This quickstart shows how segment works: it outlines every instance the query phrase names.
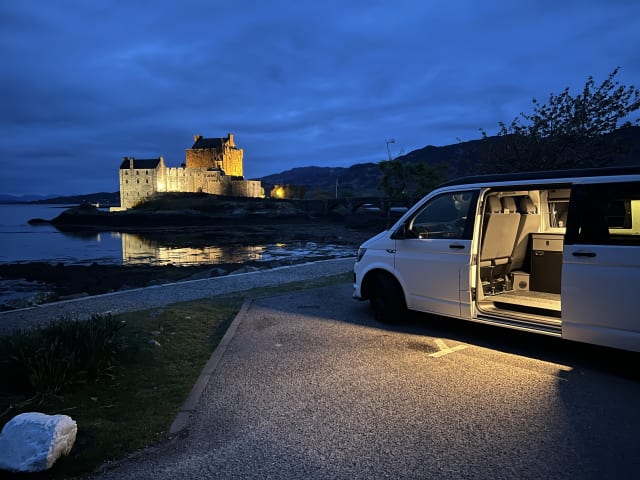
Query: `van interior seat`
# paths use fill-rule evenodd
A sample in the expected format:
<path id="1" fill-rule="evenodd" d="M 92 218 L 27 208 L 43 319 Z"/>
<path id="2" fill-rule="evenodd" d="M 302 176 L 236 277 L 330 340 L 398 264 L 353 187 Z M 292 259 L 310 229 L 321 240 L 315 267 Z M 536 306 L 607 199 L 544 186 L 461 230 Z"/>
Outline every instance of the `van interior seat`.
<path id="1" fill-rule="evenodd" d="M 527 254 L 529 250 L 529 244 L 530 234 L 539 231 L 540 225 L 540 215 L 534 203 L 530 197 L 527 196 L 520 199 L 520 207 L 521 215 L 514 246 L 510 271 L 521 270 L 524 266 Z"/>
<path id="2" fill-rule="evenodd" d="M 496 195 L 488 196 L 485 210 L 484 229 L 479 262 L 481 281 L 489 283 L 489 289 L 494 290 L 498 279 L 504 276 L 510 263 L 517 232 L 520 222 L 520 214 L 516 211 L 514 198 L 505 196 L 502 202 Z"/>
<path id="3" fill-rule="evenodd" d="M 502 209 L 504 214 L 517 214 L 518 212 L 516 204 L 514 197 L 502 197 L 501 200 Z"/>

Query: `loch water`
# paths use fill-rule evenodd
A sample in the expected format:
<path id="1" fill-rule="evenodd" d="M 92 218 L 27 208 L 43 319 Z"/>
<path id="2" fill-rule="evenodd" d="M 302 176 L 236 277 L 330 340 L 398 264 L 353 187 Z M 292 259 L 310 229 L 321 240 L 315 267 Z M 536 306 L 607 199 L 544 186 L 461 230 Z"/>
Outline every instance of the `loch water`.
<path id="1" fill-rule="evenodd" d="M 336 258 L 354 255 L 354 247 L 310 242 L 296 242 L 261 244 L 218 244 L 213 237 L 210 243 L 200 244 L 196 247 L 176 244 L 170 246 L 162 245 L 140 234 L 114 232 L 88 233 L 76 232 L 72 234 L 60 231 L 50 224 L 30 225 L 28 221 L 34 218 L 50 220 L 71 206 L 39 204 L 0 204 L 0 263 L 45 262 L 56 264 L 61 262 L 67 265 L 89 265 L 93 263 L 117 265 L 175 265 L 182 266 L 203 264 L 255 262 L 293 259 Z"/>
<path id="2" fill-rule="evenodd" d="M 185 243 L 174 242 L 169 246 L 139 234 L 112 232 L 62 232 L 50 224 L 29 225 L 28 220 L 36 218 L 51 220 L 71 205 L 19 204 L 0 204 L 0 264 L 35 262 L 71 265 L 90 265 L 94 263 L 108 265 L 142 265 L 161 266 L 165 265 L 188 266 L 207 264 L 283 261 L 300 261 L 324 258 L 336 258 L 354 256 L 354 247 L 312 242 L 296 242 L 260 244 L 219 244 L 214 237 L 204 242 L 200 236 L 197 242 L 190 242 L 188 237 L 180 236 Z M 0 310 L 7 306 L 25 305 L 33 303 L 39 294 L 50 290 L 46 285 L 22 280 L 4 279 L 0 277 Z"/>

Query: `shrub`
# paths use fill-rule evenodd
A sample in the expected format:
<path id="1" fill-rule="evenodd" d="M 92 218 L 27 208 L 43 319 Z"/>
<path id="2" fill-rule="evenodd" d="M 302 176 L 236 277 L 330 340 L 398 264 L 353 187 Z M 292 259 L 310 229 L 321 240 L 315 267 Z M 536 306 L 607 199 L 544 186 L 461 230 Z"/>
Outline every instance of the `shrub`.
<path id="1" fill-rule="evenodd" d="M 126 346 L 125 338 L 120 335 L 123 323 L 107 315 L 94 315 L 86 321 L 79 321 L 63 318 L 54 322 L 42 330 L 24 331 L 3 339 L 0 343 L 0 367 L 2 371 L 0 380 L 8 388 L 17 392 L 24 392 L 28 391 L 45 396 L 59 393 L 79 382 L 99 380 L 103 375 L 109 375 L 117 363 L 119 355 Z"/>

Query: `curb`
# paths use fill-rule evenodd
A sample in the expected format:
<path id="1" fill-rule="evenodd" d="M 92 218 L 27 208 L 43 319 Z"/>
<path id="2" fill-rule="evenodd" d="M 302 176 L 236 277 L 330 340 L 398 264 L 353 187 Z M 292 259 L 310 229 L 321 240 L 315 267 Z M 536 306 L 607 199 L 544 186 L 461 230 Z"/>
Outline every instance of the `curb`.
<path id="1" fill-rule="evenodd" d="M 205 298 L 219 294 L 248 290 L 257 287 L 268 286 L 320 277 L 345 273 L 353 269 L 353 257 L 320 260 L 242 273 L 236 273 L 215 277 L 177 282 L 125 290 L 98 295 L 43 304 L 26 308 L 0 312 L 0 336 L 10 334 L 16 330 L 37 328 L 47 325 L 51 320 L 65 316 L 79 320 L 84 320 L 96 313 L 105 313 L 118 314 L 138 310 L 161 307 L 168 304 Z"/>
<path id="2" fill-rule="evenodd" d="M 224 335 L 204 367 L 187 398 L 180 408 L 169 430 L 169 435 L 172 436 L 181 432 L 188 426 L 189 420 L 203 394 L 205 388 L 227 349 L 246 313 L 254 300 L 249 299 L 244 302 L 241 308 Z"/>

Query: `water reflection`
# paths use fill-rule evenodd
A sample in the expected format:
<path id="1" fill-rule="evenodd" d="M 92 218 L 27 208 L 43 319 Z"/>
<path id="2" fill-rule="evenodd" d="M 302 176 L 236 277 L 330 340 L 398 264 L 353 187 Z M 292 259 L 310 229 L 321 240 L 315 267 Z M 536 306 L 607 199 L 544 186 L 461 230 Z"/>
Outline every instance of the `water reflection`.
<path id="1" fill-rule="evenodd" d="M 48 219 L 55 218 L 61 211 L 61 206 L 22 204 L 0 205 L 0 264 L 31 262 L 61 263 L 71 265 L 111 264 L 182 265 L 228 263 L 284 261 L 355 256 L 356 245 L 367 237 L 353 240 L 351 232 L 342 232 L 339 226 L 327 225 L 315 225 L 312 229 L 302 225 L 255 226 L 242 224 L 214 229 L 188 228 L 168 228 L 152 229 L 141 234 L 101 231 L 81 226 L 55 226 L 49 223 L 34 225 L 29 224 L 27 220 L 38 218 Z M 328 242 L 342 243 L 337 245 Z"/>
<path id="2" fill-rule="evenodd" d="M 132 265 L 136 264 L 177 265 L 191 265 L 205 263 L 238 263 L 244 261 L 261 261 L 267 247 L 263 245 L 237 246 L 210 246 L 192 247 L 164 246 L 157 241 L 136 234 L 122 233 L 122 244 L 123 264 Z"/>
<path id="3" fill-rule="evenodd" d="M 122 264 L 127 265 L 143 264 L 148 265 L 177 265 L 184 266 L 200 264 L 244 263 L 250 261 L 268 261 L 298 258 L 306 258 L 345 257 L 354 255 L 352 247 L 328 244 L 319 244 L 312 242 L 298 242 L 252 245 L 212 245 L 208 244 L 183 246 L 179 245 L 167 245 L 158 240 L 143 236 L 139 234 L 121 233 L 122 245 Z"/>

